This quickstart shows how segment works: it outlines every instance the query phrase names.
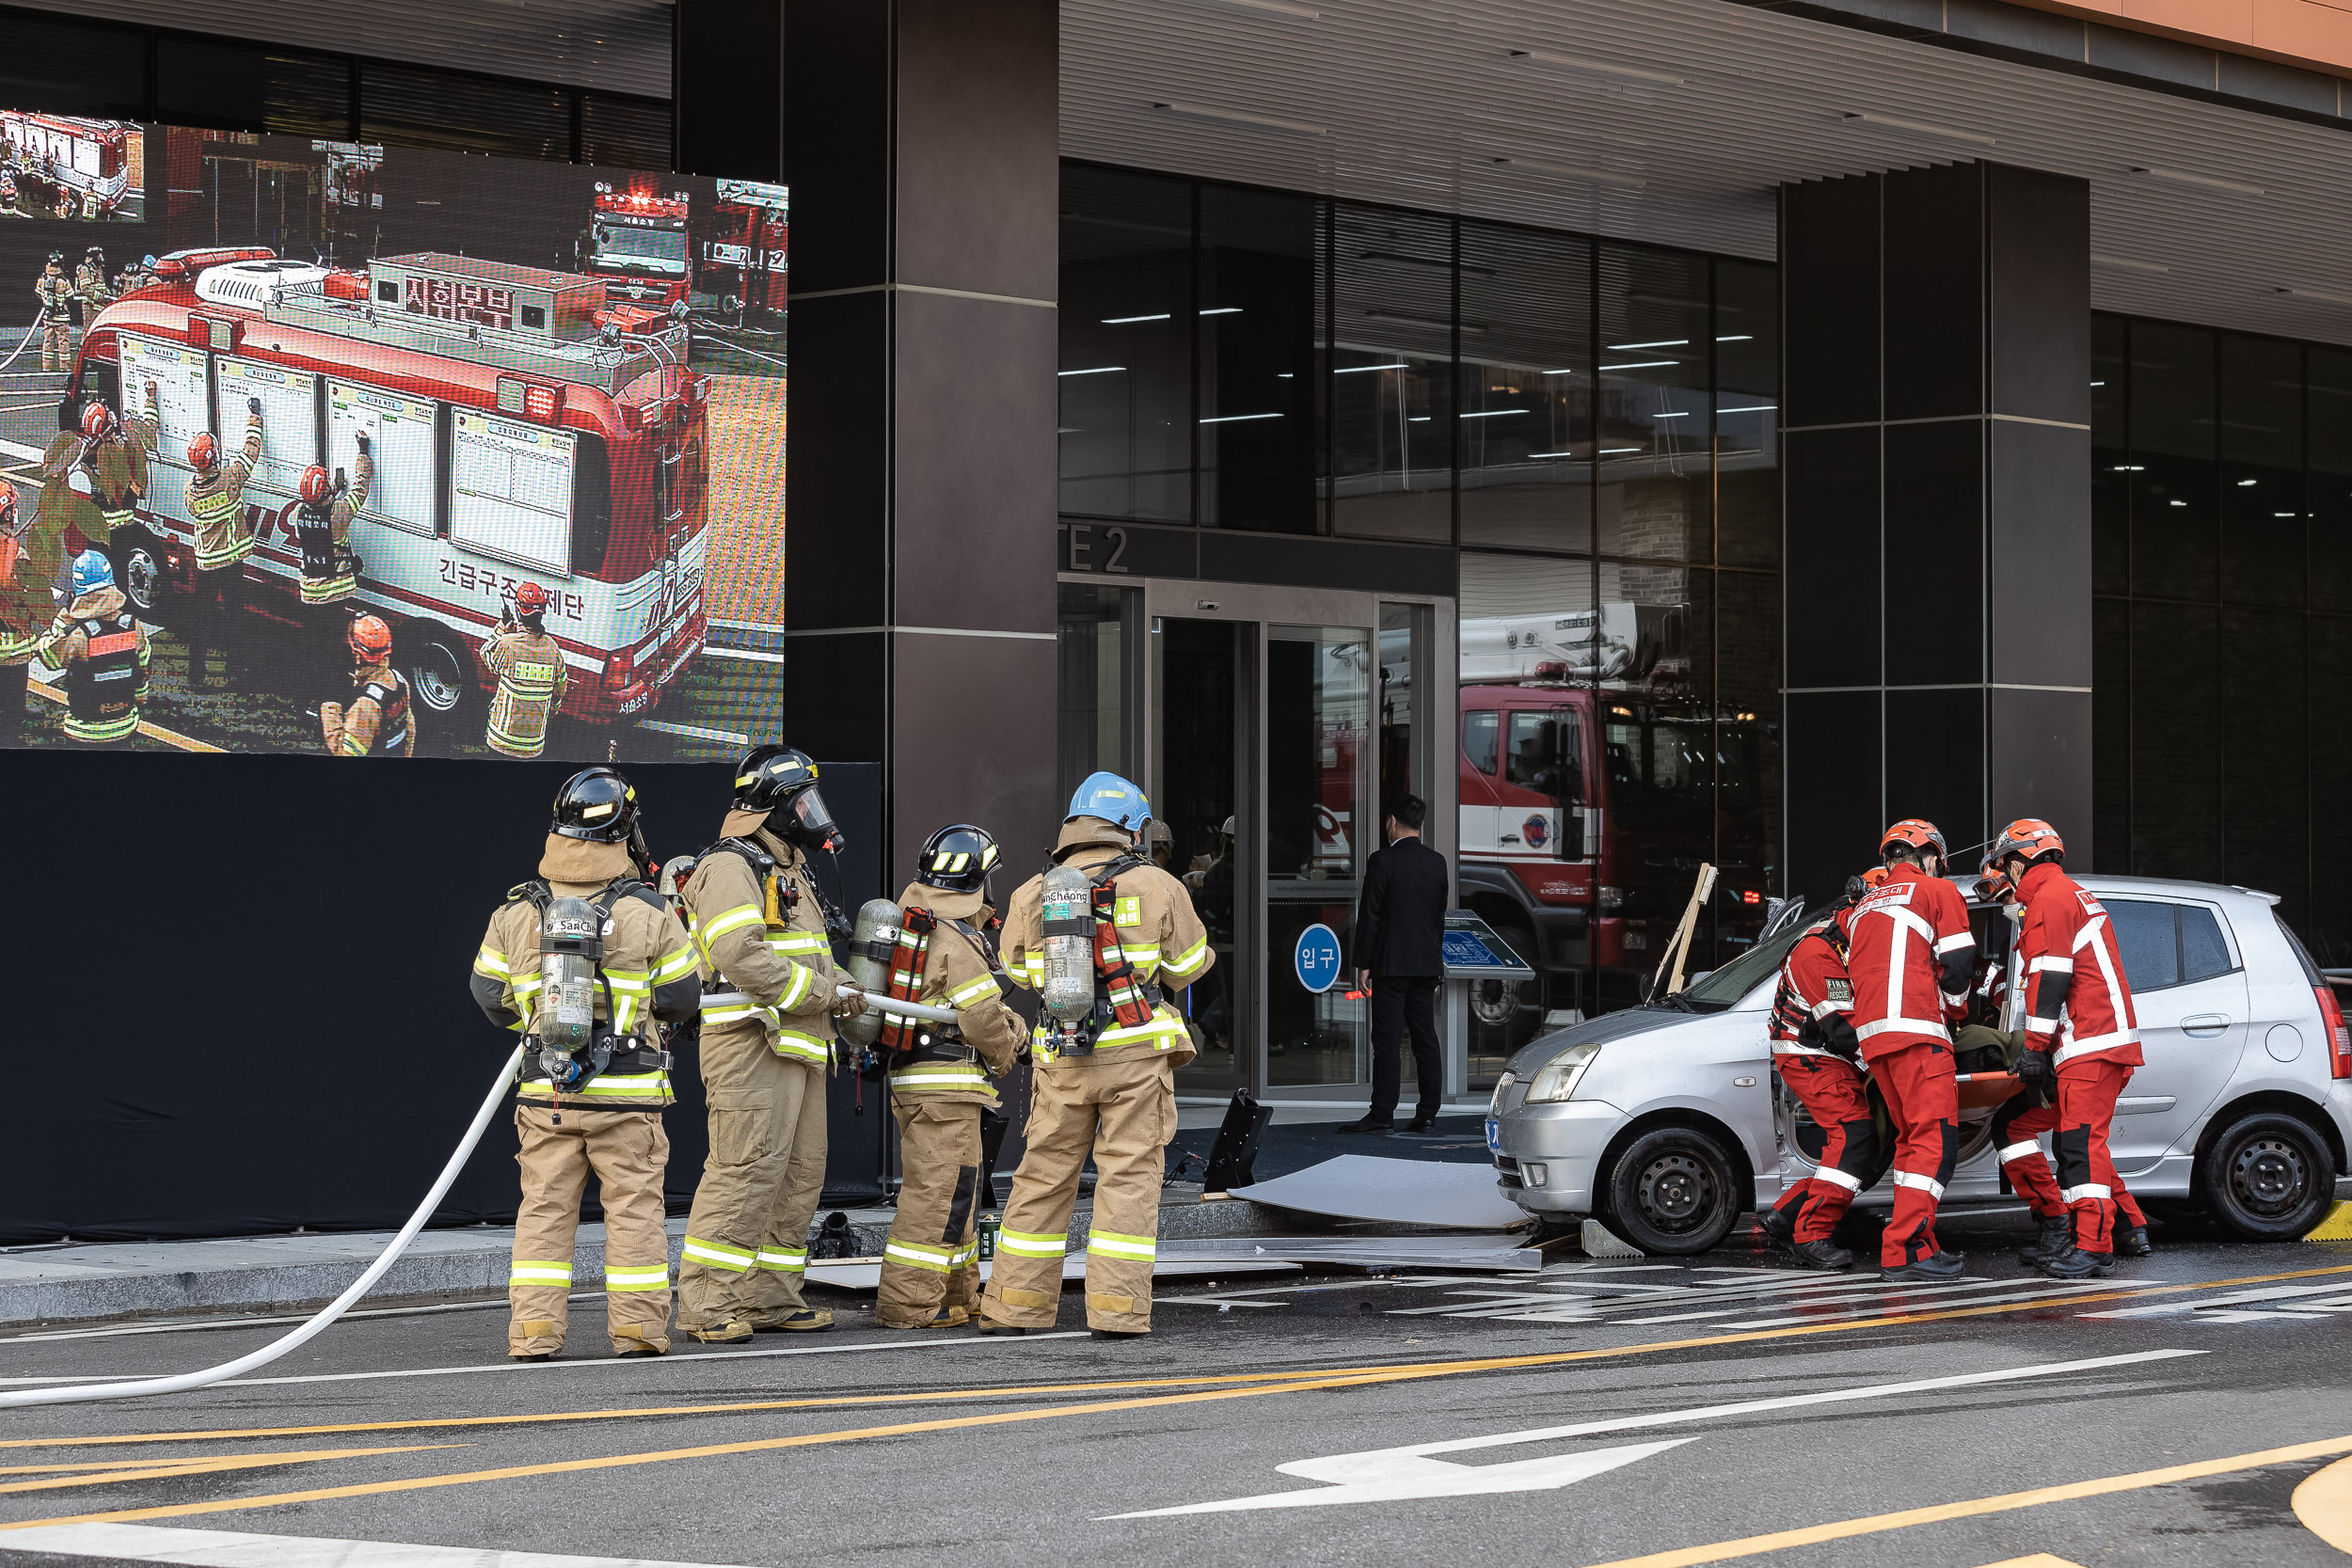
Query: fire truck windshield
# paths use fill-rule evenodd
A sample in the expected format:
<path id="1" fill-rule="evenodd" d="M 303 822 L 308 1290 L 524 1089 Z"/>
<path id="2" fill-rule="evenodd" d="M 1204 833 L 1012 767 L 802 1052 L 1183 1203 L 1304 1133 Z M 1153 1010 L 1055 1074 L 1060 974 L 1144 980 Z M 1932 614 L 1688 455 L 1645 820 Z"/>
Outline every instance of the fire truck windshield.
<path id="1" fill-rule="evenodd" d="M 684 275 L 688 264 L 688 239 L 682 228 L 650 228 L 618 224 L 599 218 L 596 225 L 596 264 L 611 269 Z"/>

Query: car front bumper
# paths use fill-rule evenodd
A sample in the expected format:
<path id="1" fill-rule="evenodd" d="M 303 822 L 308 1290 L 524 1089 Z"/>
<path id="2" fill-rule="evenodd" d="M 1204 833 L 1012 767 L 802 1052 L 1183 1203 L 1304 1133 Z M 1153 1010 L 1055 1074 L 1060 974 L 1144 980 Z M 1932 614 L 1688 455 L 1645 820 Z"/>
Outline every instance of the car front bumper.
<path id="1" fill-rule="evenodd" d="M 1612 1138 L 1627 1122 L 1626 1113 L 1603 1101 L 1575 1100 L 1519 1106 L 1499 1117 L 1493 1150 L 1501 1191 L 1532 1213 L 1546 1215 L 1591 1213 L 1594 1207 L 1594 1183 L 1599 1162 Z"/>

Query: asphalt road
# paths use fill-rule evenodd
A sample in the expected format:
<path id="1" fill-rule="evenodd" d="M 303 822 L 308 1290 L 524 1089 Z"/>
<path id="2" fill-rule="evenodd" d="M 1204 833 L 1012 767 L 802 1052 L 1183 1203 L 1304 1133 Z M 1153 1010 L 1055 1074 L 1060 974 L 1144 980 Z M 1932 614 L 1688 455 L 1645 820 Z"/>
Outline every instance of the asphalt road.
<path id="1" fill-rule="evenodd" d="M 1974 1259 L 1961 1285 L 1901 1291 L 1867 1275 L 1803 1275 L 1747 1250 L 1682 1261 L 1561 1259 L 1539 1277 L 1333 1276 L 1170 1286 L 1143 1342 L 882 1332 L 843 1296 L 835 1332 L 623 1363 L 603 1359 L 594 1301 L 574 1304 L 574 1359 L 526 1368 L 505 1362 L 498 1310 L 459 1310 L 345 1323 L 247 1382 L 156 1401 L 0 1412 L 0 1549 L 237 1565 L 325 1560 L 317 1538 L 411 1547 L 339 1561 L 481 1564 L 483 1550 L 721 1564 L 985 1562 L 1773 1564 L 2331 1564 L 2345 1560 L 2294 1512 L 2296 1485 L 2352 1450 L 2352 1243 L 2262 1247 L 2192 1239 L 2100 1282 L 2059 1288 L 2015 1266 L 2013 1220 L 1952 1227 Z M 0 1371 L 14 1379 L 153 1374 L 227 1359 L 278 1331 L 246 1328 L 1 1339 Z M 2305 1491 L 2314 1524 L 2352 1530 L 2352 1464 Z M 6 1529 L 60 1518 L 119 1528 L 56 1527 L 10 1542 Z"/>

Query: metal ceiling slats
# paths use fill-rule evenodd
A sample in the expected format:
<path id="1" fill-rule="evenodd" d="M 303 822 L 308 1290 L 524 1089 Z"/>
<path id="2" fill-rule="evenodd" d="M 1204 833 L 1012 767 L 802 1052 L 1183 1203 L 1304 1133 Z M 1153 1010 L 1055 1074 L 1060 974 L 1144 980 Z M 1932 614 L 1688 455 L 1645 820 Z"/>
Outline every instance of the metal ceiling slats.
<path id="1" fill-rule="evenodd" d="M 1065 155 L 1758 258 L 1773 255 L 1776 183 L 1981 157 L 2089 179 L 2094 254 L 2168 270 L 2093 267 L 2096 308 L 2338 342 L 2352 342 L 2352 305 L 2279 294 L 2286 287 L 2352 295 L 2352 269 L 2336 215 L 2352 209 L 2352 137 L 2343 131 L 1968 55 L 1715 0 L 1584 0 L 1581 4 L 1465 4 L 1425 0 L 1313 0 L 1314 19 L 1180 0 L 1064 0 L 1061 139 Z M 1683 78 L 1677 87 L 1509 57 L 1515 48 Z M 1991 146 L 1844 119 L 1861 112 L 1994 138 Z M 2184 172 L 2259 186 L 2260 196 L 2135 175 L 2135 167 Z M 1497 157 L 1602 171 L 1640 184 L 1607 186 Z M 1324 128 L 1320 135 L 1202 116 L 1204 109 Z"/>

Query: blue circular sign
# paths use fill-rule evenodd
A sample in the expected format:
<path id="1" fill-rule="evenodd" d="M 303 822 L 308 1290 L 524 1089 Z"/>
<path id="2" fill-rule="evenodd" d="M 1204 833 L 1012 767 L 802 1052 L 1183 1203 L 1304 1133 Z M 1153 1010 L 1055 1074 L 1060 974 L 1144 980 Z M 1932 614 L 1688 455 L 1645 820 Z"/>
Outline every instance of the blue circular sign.
<path id="1" fill-rule="evenodd" d="M 1297 939 L 1294 958 L 1295 974 L 1302 986 L 1311 993 L 1327 992 L 1340 979 L 1342 957 L 1339 939 L 1327 926 L 1316 922 L 1304 928 Z"/>

